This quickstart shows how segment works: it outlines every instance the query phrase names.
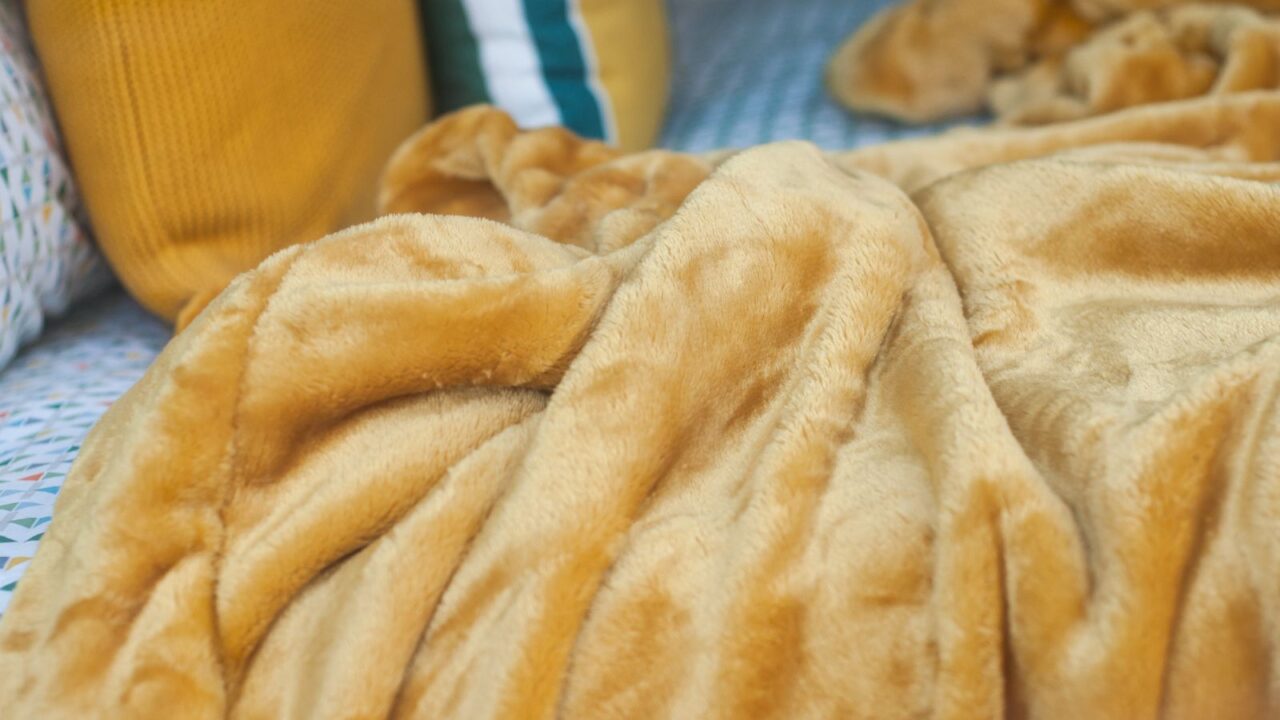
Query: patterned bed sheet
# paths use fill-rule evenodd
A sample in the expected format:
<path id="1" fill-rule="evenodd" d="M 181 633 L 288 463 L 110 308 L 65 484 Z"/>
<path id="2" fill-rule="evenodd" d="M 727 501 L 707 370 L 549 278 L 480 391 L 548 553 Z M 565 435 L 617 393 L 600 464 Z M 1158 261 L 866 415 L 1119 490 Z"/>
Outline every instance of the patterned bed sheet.
<path id="1" fill-rule="evenodd" d="M 824 83 L 826 61 L 844 38 L 882 8 L 898 3 L 894 0 L 668 0 L 669 18 L 673 31 L 672 96 L 661 143 L 666 147 L 693 152 L 742 147 L 789 139 L 805 139 L 827 149 L 846 149 L 935 133 L 952 125 L 977 123 L 981 118 L 931 125 L 909 126 L 884 119 L 852 115 L 827 94 Z"/>
<path id="2" fill-rule="evenodd" d="M 56 324 L 35 344 L 24 351 L 0 375 L 0 613 L 7 607 L 12 591 L 51 520 L 55 497 L 87 432 L 107 408 L 140 378 L 169 337 L 169 329 L 117 289 L 88 301 L 70 317 Z"/>

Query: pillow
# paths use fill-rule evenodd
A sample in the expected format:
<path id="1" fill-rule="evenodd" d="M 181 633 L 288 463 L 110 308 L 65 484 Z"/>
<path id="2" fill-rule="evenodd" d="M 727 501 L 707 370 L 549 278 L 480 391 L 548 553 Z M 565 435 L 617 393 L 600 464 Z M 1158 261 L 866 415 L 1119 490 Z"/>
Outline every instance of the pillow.
<path id="1" fill-rule="evenodd" d="M 0 3 L 0 367 L 4 367 L 22 345 L 39 335 L 46 319 L 62 314 L 73 301 L 105 286 L 111 275 L 76 217 L 77 199 L 61 151 L 52 118 L 16 3 Z"/>
<path id="2" fill-rule="evenodd" d="M 428 119 L 428 88 L 415 0 L 276 0 L 239 3 L 42 0 L 28 4 L 30 28 L 81 192 L 99 244 L 124 284 L 148 309 L 181 325 L 234 277 L 281 247 L 310 240 L 372 217 L 378 172 L 397 144 Z"/>
<path id="3" fill-rule="evenodd" d="M 492 104 L 508 112 L 523 128 L 563 125 L 583 137 L 605 140 L 630 151 L 651 147 L 661 129 L 668 92 L 669 56 L 668 30 L 663 0 L 422 0 L 436 107 L 445 112 L 475 104 Z"/>

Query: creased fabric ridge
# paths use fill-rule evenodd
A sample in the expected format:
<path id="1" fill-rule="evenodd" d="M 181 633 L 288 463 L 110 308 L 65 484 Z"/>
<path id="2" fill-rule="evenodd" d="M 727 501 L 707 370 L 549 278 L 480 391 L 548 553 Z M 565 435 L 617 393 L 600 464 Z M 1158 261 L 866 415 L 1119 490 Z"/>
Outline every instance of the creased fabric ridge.
<path id="1" fill-rule="evenodd" d="M 52 528 L 0 624 L 0 704 L 16 717 L 974 717 L 1266 717 L 1280 710 L 1276 647 L 1280 494 L 1280 196 L 1274 183 L 1280 104 L 1269 92 L 1187 100 L 1047 128 L 969 132 L 827 156 L 800 142 L 703 157 L 656 151 L 625 156 L 556 130 L 520 132 L 499 112 L 481 107 L 444 118 L 407 141 L 384 174 L 382 219 L 273 256 L 217 297 L 93 431 L 64 488 Z"/>

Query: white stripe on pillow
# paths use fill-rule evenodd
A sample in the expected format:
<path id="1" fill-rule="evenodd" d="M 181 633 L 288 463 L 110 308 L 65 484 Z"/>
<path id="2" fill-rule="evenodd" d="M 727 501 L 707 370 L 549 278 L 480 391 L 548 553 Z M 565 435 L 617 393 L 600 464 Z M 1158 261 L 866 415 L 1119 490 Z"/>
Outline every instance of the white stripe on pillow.
<path id="1" fill-rule="evenodd" d="M 538 55 L 521 0 L 463 0 L 473 35 L 487 40 L 478 44 L 478 54 L 494 104 L 508 111 L 521 127 L 531 128 L 563 124 L 560 113 L 544 80 Z"/>

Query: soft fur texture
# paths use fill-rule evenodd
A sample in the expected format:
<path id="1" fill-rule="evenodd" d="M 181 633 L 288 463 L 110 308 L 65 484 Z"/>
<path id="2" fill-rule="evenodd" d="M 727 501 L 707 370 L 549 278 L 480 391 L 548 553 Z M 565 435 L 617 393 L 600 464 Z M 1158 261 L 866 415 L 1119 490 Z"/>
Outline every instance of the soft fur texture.
<path id="1" fill-rule="evenodd" d="M 1280 712 L 1280 409 L 1280 193 L 1279 98 L 1258 94 L 1202 99 L 1049 129 L 962 134 L 832 157 L 795 142 L 706 159 L 659 152 L 625 156 L 554 130 L 518 134 L 508 118 L 485 108 L 447 117 L 409 141 L 388 169 L 382 202 L 393 211 L 446 210 L 478 217 L 398 214 L 275 255 L 216 299 L 91 433 L 61 494 L 53 526 L 0 625 L 0 706 L 10 718 L 724 717 L 1266 717 Z"/>
<path id="2" fill-rule="evenodd" d="M 1003 122 L 1022 124 L 1060 122 L 1152 102 L 1280 87 L 1280 21 L 1254 11 L 1280 11 L 1280 0 L 1245 0 L 1235 3 L 1190 3 L 1182 0 L 912 0 L 886 10 L 852 34 L 830 59 L 827 84 L 836 98 L 852 109 L 913 121 L 933 120 L 989 108 Z"/>

